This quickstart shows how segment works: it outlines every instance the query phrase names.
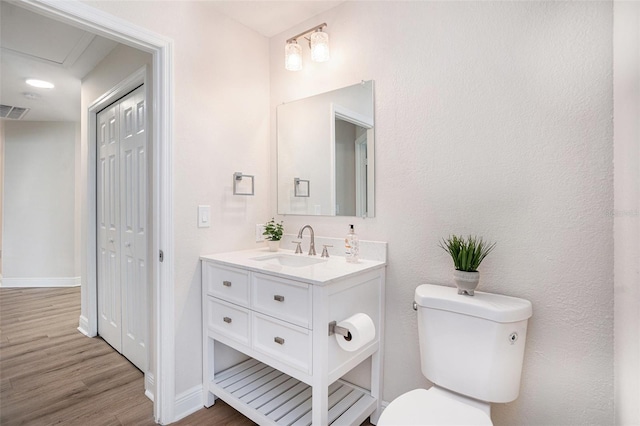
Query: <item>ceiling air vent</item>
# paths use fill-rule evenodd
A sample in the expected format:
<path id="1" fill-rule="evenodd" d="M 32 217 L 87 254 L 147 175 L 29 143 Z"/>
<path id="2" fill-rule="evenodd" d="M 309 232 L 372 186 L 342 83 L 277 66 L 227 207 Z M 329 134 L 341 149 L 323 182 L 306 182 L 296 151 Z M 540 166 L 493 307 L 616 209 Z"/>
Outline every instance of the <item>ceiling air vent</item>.
<path id="1" fill-rule="evenodd" d="M 5 118 L 15 120 L 19 120 L 23 118 L 27 113 L 31 109 L 27 108 L 9 106 L 7 105 L 0 105 L 0 118 Z"/>

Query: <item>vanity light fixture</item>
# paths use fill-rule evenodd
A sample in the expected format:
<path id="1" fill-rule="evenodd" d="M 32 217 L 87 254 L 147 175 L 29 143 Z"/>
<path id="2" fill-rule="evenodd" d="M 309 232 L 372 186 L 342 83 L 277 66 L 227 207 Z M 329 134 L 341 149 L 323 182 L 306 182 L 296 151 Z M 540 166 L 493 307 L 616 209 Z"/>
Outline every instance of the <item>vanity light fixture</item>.
<path id="1" fill-rule="evenodd" d="M 311 51 L 311 59 L 315 62 L 323 62 L 328 61 L 330 57 L 329 42 L 329 38 L 328 34 L 322 31 L 328 24 L 322 23 L 291 38 L 286 41 L 285 50 L 285 69 L 292 71 L 297 71 L 302 69 L 302 48 L 296 39 L 310 34 L 309 38 L 304 38 L 308 40 Z"/>
<path id="2" fill-rule="evenodd" d="M 302 51 L 301 47 L 297 42 L 297 40 L 293 40 L 287 41 L 285 48 L 285 69 L 292 71 L 298 71 L 302 69 Z"/>

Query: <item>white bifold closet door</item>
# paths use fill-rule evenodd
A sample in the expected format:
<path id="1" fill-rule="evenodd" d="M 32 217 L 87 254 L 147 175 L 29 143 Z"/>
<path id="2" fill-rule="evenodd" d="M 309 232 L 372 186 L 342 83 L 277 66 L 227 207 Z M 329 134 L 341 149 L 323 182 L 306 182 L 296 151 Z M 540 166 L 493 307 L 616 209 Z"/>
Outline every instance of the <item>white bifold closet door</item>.
<path id="1" fill-rule="evenodd" d="M 148 354 L 147 347 L 148 302 L 147 267 L 147 178 L 146 119 L 144 87 L 141 86 L 97 114 L 97 188 L 98 252 L 97 256 L 98 308 L 98 333 L 113 347 L 125 356 L 142 371 L 146 371 Z"/>

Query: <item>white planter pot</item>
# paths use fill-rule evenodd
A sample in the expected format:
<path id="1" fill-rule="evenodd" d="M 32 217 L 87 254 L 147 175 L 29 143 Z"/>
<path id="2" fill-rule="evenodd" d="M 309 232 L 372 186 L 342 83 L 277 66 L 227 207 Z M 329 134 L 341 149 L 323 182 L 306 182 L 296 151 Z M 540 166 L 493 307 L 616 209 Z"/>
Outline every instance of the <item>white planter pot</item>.
<path id="1" fill-rule="evenodd" d="M 269 251 L 273 252 L 277 252 L 279 249 L 279 247 L 280 241 L 269 241 L 271 240 L 267 241 L 269 249 Z"/>
<path id="2" fill-rule="evenodd" d="M 453 274 L 455 283 L 458 290 L 458 294 L 473 296 L 474 295 L 474 291 L 478 285 L 479 281 L 479 272 L 469 272 L 465 271 L 455 270 Z"/>

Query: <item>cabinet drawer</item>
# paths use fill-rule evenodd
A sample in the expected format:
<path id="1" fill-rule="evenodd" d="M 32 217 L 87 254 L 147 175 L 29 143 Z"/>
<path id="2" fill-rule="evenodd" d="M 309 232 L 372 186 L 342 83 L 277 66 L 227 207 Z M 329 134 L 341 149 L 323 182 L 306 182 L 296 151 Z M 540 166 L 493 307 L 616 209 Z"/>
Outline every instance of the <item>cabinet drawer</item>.
<path id="1" fill-rule="evenodd" d="M 208 317 L 207 322 L 208 328 L 225 336 L 242 343 L 248 345 L 250 344 L 250 315 L 249 310 L 243 308 L 208 296 L 207 305 Z"/>
<path id="2" fill-rule="evenodd" d="M 310 332 L 308 329 L 300 327 L 280 321 L 271 317 L 253 312 L 253 346 L 255 350 L 278 360 L 291 366 L 307 374 L 311 374 L 311 358 L 312 340 Z"/>
<path id="3" fill-rule="evenodd" d="M 308 284 L 301 283 L 294 281 L 256 273 L 252 278 L 252 294 L 253 308 L 260 312 L 306 328 L 310 328 L 310 322 L 312 305 L 311 300 L 311 290 Z"/>
<path id="4" fill-rule="evenodd" d="M 242 270 L 220 266 L 206 261 L 202 264 L 204 278 L 206 283 L 207 293 L 216 297 L 245 306 L 249 307 L 249 272 Z"/>

